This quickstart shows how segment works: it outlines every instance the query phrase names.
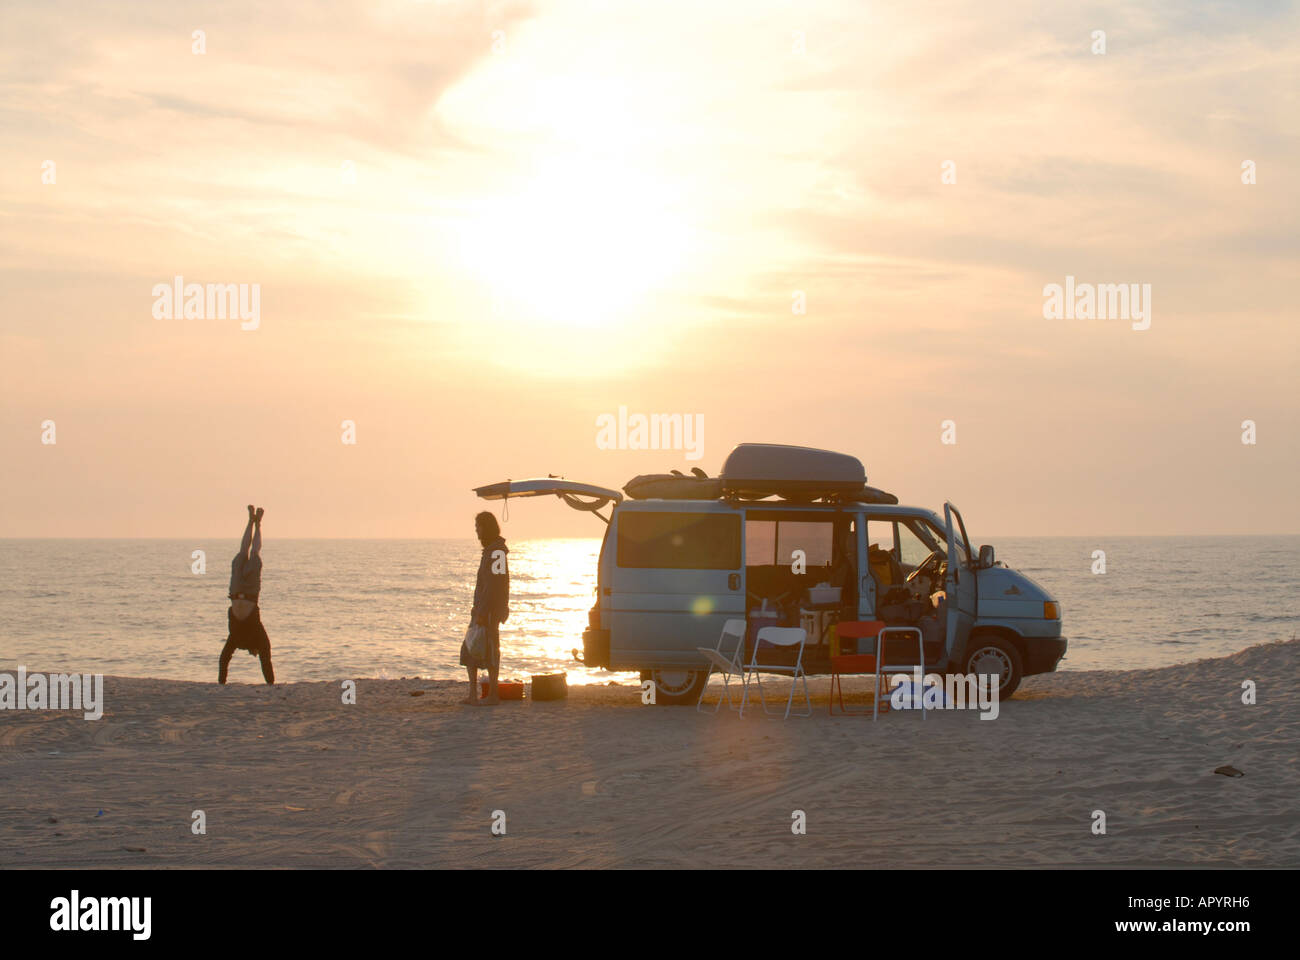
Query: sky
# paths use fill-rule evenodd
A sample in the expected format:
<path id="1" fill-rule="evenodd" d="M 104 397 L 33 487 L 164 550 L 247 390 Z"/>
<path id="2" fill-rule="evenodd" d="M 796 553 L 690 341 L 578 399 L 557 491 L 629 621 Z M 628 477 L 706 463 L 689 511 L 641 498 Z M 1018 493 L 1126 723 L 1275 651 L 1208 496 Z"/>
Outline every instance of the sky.
<path id="1" fill-rule="evenodd" d="M 1300 533 L 1297 282 L 1300 278 L 1300 17 L 1294 4 L 1137 3 L 585 2 L 484 3 L 401 0 L 169 3 L 6 0 L 0 21 L 0 537 L 238 537 L 249 501 L 266 507 L 265 537 L 471 537 L 476 485 L 551 473 L 616 488 L 635 475 L 696 466 L 715 474 L 736 442 L 782 442 L 841 450 L 862 458 L 871 482 L 918 506 L 959 505 L 973 536 Z M 681 450 L 603 449 L 596 423 L 619 412 L 684 415 L 703 424 L 698 460 Z M 1045 287 L 1075 283 L 1149 285 L 1149 327 L 1126 318 L 1044 317 Z M 600 535 L 601 524 L 550 499 L 511 503 L 506 537 Z M 257 286 L 257 317 L 248 320 L 159 303 L 178 275 L 185 283 Z"/>

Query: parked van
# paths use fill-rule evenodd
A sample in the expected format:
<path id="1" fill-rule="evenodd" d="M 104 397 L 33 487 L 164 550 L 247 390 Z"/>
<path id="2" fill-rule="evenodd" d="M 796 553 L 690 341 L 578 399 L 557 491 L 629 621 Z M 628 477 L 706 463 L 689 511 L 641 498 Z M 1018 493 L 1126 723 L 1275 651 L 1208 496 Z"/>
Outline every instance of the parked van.
<path id="1" fill-rule="evenodd" d="M 611 489 L 551 477 L 499 483 L 474 490 L 485 500 L 552 495 L 607 522 L 598 563 L 596 598 L 583 638 L 582 663 L 615 671 L 637 671 L 655 683 L 657 704 L 695 703 L 707 679 L 707 668 L 697 648 L 715 646 L 726 619 L 747 618 L 753 635 L 758 625 L 830 625 L 822 634 L 809 636 L 803 664 L 809 673 L 829 673 L 832 652 L 841 647 L 833 623 L 872 620 L 922 629 L 927 672 L 997 674 L 1002 699 L 1014 693 L 1024 676 L 1053 671 L 1066 652 L 1060 604 L 1032 579 L 996 561 L 992 545 L 972 550 L 961 513 L 949 502 L 941 515 L 926 509 L 899 505 L 895 496 L 868 486 L 860 462 L 842 453 L 781 445 L 741 444 L 729 456 L 719 477 L 671 475 L 637 478 L 625 488 L 644 498 L 630 499 Z"/>

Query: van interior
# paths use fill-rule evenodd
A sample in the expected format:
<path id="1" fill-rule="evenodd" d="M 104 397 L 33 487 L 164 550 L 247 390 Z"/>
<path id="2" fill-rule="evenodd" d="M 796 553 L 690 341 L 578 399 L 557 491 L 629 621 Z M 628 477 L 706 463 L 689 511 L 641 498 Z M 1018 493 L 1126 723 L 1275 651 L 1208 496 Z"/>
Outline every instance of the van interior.
<path id="1" fill-rule="evenodd" d="M 751 643 L 757 625 L 807 626 L 809 612 L 817 615 L 805 658 L 810 665 L 830 655 L 829 629 L 835 622 L 859 620 L 855 519 L 843 516 L 811 519 L 807 513 L 762 512 L 747 515 L 745 523 L 746 586 L 751 622 Z M 944 562 L 941 545 L 929 529 L 903 518 L 868 521 L 868 572 L 875 584 L 876 618 L 892 626 L 912 626 L 922 629 L 926 663 L 936 663 L 943 653 L 943 604 Z M 822 583 L 841 589 L 838 603 L 814 603 L 808 591 Z M 901 637 L 889 640 L 890 648 L 905 641 Z"/>

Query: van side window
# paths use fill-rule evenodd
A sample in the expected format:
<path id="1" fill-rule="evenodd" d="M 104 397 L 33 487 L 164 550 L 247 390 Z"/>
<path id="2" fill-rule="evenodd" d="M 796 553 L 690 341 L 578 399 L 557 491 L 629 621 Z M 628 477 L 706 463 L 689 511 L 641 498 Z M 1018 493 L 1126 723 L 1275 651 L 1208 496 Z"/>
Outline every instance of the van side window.
<path id="1" fill-rule="evenodd" d="M 746 566 L 765 566 L 777 564 L 776 543 L 776 534 L 777 524 L 775 520 L 747 519 L 745 523 L 745 558 Z"/>
<path id="2" fill-rule="evenodd" d="M 808 569 L 830 566 L 833 560 L 834 528 L 832 522 L 819 522 L 780 521 L 777 528 L 777 562 L 781 564 L 790 564 L 795 550 L 803 551 Z"/>
<path id="3" fill-rule="evenodd" d="M 739 569 L 741 556 L 741 521 L 739 515 L 727 515 L 671 512 L 640 512 L 623 511 L 618 518 L 617 563 L 622 568 L 708 569 Z"/>
<path id="4" fill-rule="evenodd" d="M 880 550 L 894 554 L 898 558 L 898 533 L 896 524 L 893 520 L 872 518 L 867 521 L 867 539 L 869 548 L 876 547 Z"/>

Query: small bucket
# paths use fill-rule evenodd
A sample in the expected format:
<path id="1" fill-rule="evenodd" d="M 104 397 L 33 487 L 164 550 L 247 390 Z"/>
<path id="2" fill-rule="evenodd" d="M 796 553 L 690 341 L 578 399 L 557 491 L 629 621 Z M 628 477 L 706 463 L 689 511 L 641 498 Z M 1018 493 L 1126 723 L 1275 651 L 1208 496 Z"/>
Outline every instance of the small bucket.
<path id="1" fill-rule="evenodd" d="M 532 675 L 532 696 L 533 701 L 558 700 L 567 699 L 567 673 L 544 675 Z"/>

